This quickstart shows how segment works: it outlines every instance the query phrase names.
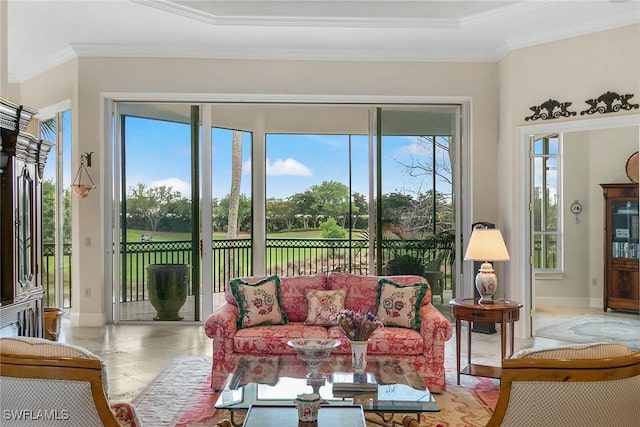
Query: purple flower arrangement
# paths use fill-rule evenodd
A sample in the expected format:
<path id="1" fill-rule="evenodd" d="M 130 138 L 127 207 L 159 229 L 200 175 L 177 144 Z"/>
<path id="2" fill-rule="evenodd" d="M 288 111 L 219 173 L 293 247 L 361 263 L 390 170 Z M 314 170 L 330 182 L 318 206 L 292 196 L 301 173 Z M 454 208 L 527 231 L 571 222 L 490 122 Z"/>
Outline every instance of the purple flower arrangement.
<path id="1" fill-rule="evenodd" d="M 365 312 L 365 313 L 344 309 L 338 313 L 336 317 L 338 324 L 344 332 L 349 340 L 354 341 L 367 341 L 375 330 L 379 327 L 383 327 L 382 323 L 373 312 Z"/>

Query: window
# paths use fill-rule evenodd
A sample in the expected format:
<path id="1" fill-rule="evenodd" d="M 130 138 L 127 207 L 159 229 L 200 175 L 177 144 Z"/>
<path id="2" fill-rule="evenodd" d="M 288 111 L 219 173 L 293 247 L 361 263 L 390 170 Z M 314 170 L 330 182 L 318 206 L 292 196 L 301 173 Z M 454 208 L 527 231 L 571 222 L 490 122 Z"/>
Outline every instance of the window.
<path id="1" fill-rule="evenodd" d="M 562 263 L 561 256 L 560 200 L 561 196 L 559 163 L 561 140 L 559 134 L 533 136 L 532 141 L 532 171 L 533 175 L 532 202 L 531 206 L 532 212 L 533 234 L 533 269 L 538 272 L 560 272 Z"/>
<path id="2" fill-rule="evenodd" d="M 40 137 L 55 144 L 48 156 L 45 166 L 42 184 L 42 236 L 43 246 L 42 263 L 43 275 L 42 280 L 44 291 L 44 305 L 71 308 L 72 275 L 71 266 L 71 194 L 69 189 L 72 181 L 71 170 L 71 128 L 72 114 L 70 108 L 42 118 L 40 124 Z"/>

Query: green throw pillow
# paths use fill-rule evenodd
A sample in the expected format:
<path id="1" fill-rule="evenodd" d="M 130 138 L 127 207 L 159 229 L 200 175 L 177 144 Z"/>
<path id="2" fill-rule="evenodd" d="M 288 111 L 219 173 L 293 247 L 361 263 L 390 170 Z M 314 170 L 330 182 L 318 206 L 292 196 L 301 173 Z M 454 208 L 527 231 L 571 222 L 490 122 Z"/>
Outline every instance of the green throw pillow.
<path id="1" fill-rule="evenodd" d="M 378 303 L 377 310 L 377 316 L 385 326 L 392 326 L 401 327 L 419 330 L 421 325 L 420 308 L 428 287 L 428 283 L 418 283 L 411 285 L 404 286 L 396 283 L 386 278 L 382 278 L 378 281 L 377 298 Z"/>
<path id="2" fill-rule="evenodd" d="M 288 324 L 288 319 L 281 307 L 280 294 L 280 279 L 276 274 L 265 278 L 255 283 L 249 283 L 240 278 L 232 279 L 230 283 L 231 291 L 236 301 L 240 312 L 237 324 L 238 329 L 261 325 L 275 324 Z"/>

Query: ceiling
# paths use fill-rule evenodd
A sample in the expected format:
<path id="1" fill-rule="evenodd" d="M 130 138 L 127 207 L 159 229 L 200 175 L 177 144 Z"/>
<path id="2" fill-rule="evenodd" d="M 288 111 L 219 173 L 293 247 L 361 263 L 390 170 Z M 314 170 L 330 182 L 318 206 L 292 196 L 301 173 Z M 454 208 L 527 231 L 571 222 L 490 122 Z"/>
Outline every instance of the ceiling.
<path id="1" fill-rule="evenodd" d="M 252 1 L 97 0 L 8 0 L 7 57 L 9 82 L 21 82 L 73 58 L 85 56 L 115 56 L 201 58 L 401 61 L 497 61 L 510 50 L 640 22 L 640 0 L 464 1 L 402 1 L 396 0 L 350 1 Z"/>

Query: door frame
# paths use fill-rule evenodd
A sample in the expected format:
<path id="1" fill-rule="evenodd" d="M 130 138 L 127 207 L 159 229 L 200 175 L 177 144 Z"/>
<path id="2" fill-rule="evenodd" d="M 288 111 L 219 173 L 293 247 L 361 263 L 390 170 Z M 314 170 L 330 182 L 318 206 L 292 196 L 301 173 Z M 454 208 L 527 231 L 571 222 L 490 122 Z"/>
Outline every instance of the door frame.
<path id="1" fill-rule="evenodd" d="M 108 323 L 113 323 L 119 319 L 119 305 L 114 294 L 114 271 L 119 271 L 119 259 L 113 256 L 114 243 L 119 245 L 119 234 L 113 235 L 113 230 L 118 230 L 120 225 L 119 215 L 114 215 L 120 203 L 113 198 L 113 181 L 119 182 L 119 168 L 114 166 L 114 162 L 119 156 L 115 137 L 118 133 L 118 123 L 110 123 L 116 115 L 115 105 L 120 102 L 175 102 L 199 104 L 201 108 L 207 104 L 225 103 L 252 104 L 293 104 L 297 103 L 313 105 L 330 104 L 362 104 L 363 108 L 375 106 L 432 105 L 460 104 L 460 115 L 458 119 L 460 147 L 456 154 L 455 215 L 456 229 L 459 245 L 455 251 L 455 294 L 459 296 L 468 295 L 472 290 L 472 283 L 465 285 L 464 275 L 471 277 L 473 273 L 471 263 L 462 263 L 462 254 L 471 233 L 472 203 L 473 185 L 471 178 L 471 148 L 473 131 L 472 120 L 472 97 L 464 96 L 365 96 L 333 95 L 285 95 L 263 94 L 212 94 L 103 92 L 100 96 L 102 112 L 104 119 L 102 124 L 103 146 L 105 147 L 104 176 L 114 178 L 104 180 L 103 205 L 105 207 L 104 236 L 112 236 L 103 240 L 104 245 L 103 249 L 105 270 L 105 310 Z M 199 306 L 201 323 L 211 311 L 207 303 Z M 203 301 L 210 299 L 203 291 Z M 463 195 L 462 188 L 469 189 Z"/>
<path id="2" fill-rule="evenodd" d="M 637 126 L 640 134 L 640 114 L 633 114 L 610 117 L 586 119 L 555 123 L 546 123 L 534 125 L 522 126 L 518 128 L 518 145 L 520 152 L 520 160 L 521 182 L 526 183 L 518 204 L 517 215 L 523 230 L 527 230 L 520 243 L 522 246 L 519 252 L 520 257 L 517 261 L 517 265 L 522 266 L 518 270 L 518 281 L 519 285 L 518 294 L 525 296 L 523 303 L 523 312 L 529 314 L 524 316 L 525 338 L 535 337 L 535 280 L 531 261 L 532 257 L 532 224 L 529 209 L 529 203 L 531 199 L 531 164 L 529 156 L 529 137 L 536 134 L 575 132 Z M 567 162 L 563 157 L 562 162 Z"/>

